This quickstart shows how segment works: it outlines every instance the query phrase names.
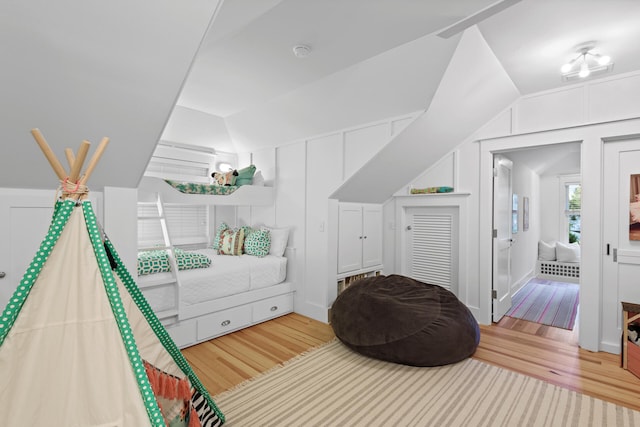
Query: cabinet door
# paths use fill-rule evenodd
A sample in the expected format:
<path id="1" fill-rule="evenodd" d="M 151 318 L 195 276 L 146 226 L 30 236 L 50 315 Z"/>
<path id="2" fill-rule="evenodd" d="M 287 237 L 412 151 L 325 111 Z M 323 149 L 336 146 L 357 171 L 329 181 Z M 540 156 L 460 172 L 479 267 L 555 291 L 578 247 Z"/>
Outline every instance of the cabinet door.
<path id="1" fill-rule="evenodd" d="M 362 242 L 363 238 L 362 229 L 362 209 L 360 204 L 342 203 L 339 207 L 339 227 L 338 250 L 338 273 L 341 273 L 360 269 L 362 264 Z"/>
<path id="2" fill-rule="evenodd" d="M 382 207 L 379 205 L 363 205 L 362 212 L 363 229 L 362 264 L 362 268 L 366 268 L 382 264 Z"/>
<path id="3" fill-rule="evenodd" d="M 42 240 L 46 234 L 52 217 L 54 200 L 53 194 L 33 194 L 17 195 L 12 193 L 6 196 L 0 192 L 1 199 L 0 206 L 0 255 L 0 272 L 4 273 L 0 279 L 0 311 L 4 308 L 18 285 L 39 247 Z"/>

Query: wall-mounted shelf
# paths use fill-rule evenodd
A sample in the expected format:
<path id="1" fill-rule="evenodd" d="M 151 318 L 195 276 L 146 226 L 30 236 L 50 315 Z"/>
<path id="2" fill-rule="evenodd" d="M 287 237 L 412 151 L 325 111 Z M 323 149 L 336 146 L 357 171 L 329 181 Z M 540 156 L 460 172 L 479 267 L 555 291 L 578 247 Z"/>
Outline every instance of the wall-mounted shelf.
<path id="1" fill-rule="evenodd" d="M 448 193 L 432 193 L 416 194 L 412 194 L 398 195 L 394 197 L 398 197 L 417 198 L 432 197 L 440 197 L 463 196 L 468 196 L 472 194 L 469 192 L 450 192 Z"/>

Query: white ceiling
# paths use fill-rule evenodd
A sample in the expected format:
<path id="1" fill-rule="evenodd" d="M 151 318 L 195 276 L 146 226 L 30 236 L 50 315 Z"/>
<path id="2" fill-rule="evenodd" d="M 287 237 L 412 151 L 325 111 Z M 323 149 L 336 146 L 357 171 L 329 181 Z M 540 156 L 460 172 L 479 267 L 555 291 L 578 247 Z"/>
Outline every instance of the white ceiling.
<path id="1" fill-rule="evenodd" d="M 225 0 L 206 37 L 179 96 L 177 110 L 186 111 L 205 113 L 214 128 L 227 130 L 201 136 L 196 143 L 227 151 L 253 151 L 359 124 L 427 109 L 459 39 L 459 34 L 448 38 L 437 36 L 442 30 L 499 2 L 491 0 Z M 477 27 L 522 95 L 552 89 L 571 83 L 563 82 L 559 73 L 560 66 L 575 56 L 575 46 L 588 41 L 595 41 L 595 51 L 610 55 L 615 62 L 613 73 L 626 73 L 640 68 L 640 0 L 508 0 L 506 9 L 481 21 Z M 180 139 L 180 119 L 172 117 L 162 139 Z M 311 55 L 303 60 L 293 56 L 292 46 L 307 43 L 312 49 Z M 469 73 L 473 72 L 475 64 L 469 63 Z"/>

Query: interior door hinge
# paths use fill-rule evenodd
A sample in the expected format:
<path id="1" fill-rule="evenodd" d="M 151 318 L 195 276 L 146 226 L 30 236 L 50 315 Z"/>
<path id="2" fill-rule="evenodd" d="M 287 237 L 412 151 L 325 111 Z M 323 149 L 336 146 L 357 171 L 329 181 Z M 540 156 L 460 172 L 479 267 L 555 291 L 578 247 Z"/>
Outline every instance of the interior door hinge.
<path id="1" fill-rule="evenodd" d="M 497 229 L 493 229 L 492 233 L 492 237 L 495 238 L 499 237 L 498 236 L 498 231 Z"/>
<path id="2" fill-rule="evenodd" d="M 498 170 L 495 166 L 493 169 L 493 177 L 497 177 L 498 175 Z"/>
<path id="3" fill-rule="evenodd" d="M 491 293 L 492 299 L 497 299 L 497 290 L 492 290 Z"/>

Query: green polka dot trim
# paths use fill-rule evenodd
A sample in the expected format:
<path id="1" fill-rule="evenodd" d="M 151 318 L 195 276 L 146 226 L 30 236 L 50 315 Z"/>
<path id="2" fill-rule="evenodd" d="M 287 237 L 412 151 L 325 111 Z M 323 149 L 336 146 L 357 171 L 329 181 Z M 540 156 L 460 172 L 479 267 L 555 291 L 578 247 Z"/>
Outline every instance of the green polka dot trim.
<path id="1" fill-rule="evenodd" d="M 105 243 L 117 265 L 116 272 L 132 299 L 147 321 L 160 342 L 180 369 L 189 379 L 192 385 L 206 400 L 209 405 L 224 424 L 225 420 L 224 415 L 216 405 L 210 396 L 207 390 L 193 371 L 191 367 L 162 324 L 136 284 L 129 272 L 124 265 L 111 242 L 107 239 Z"/>
<path id="2" fill-rule="evenodd" d="M 127 353 L 151 424 L 158 427 L 165 427 L 165 422 L 150 384 L 131 329 L 117 285 L 101 236 L 100 230 L 90 202 L 86 201 L 82 203 L 87 228 L 94 251 L 96 256 L 106 292 Z"/>
<path id="3" fill-rule="evenodd" d="M 0 347 L 13 326 L 28 296 L 62 231 L 66 225 L 75 205 L 75 201 L 69 200 L 62 202 L 58 201 L 55 206 L 54 213 L 48 232 L 41 244 L 36 254 L 4 310 L 0 319 Z"/>
<path id="4" fill-rule="evenodd" d="M 244 253 L 250 255 L 259 257 L 263 257 L 269 254 L 271 242 L 270 232 L 267 230 L 253 230 L 245 237 L 244 244 Z"/>

